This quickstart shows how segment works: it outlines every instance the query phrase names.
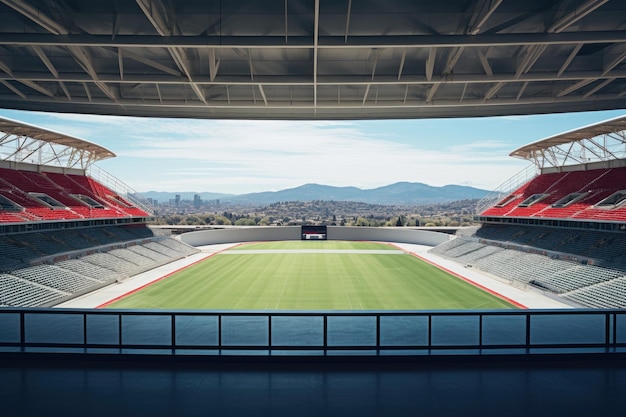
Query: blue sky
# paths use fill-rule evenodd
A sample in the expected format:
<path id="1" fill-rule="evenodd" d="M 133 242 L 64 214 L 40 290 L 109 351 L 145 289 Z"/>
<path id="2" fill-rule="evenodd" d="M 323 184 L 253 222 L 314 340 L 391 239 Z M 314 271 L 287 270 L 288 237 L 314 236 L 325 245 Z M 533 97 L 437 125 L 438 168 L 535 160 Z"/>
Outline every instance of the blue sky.
<path id="1" fill-rule="evenodd" d="M 88 140 L 108 148 L 117 154 L 116 158 L 98 162 L 99 166 L 117 177 L 139 192 L 149 191 L 243 193 L 280 190 L 310 183 L 370 189 L 400 181 L 421 182 L 436 186 L 459 184 L 492 190 L 531 163 L 508 156 L 511 151 L 525 144 L 583 126 L 626 114 L 626 110 L 545 115 L 492 117 L 464 119 L 387 120 L 383 121 L 255 121 L 140 118 L 28 112 L 0 109 L 0 116 L 32 124 Z"/>

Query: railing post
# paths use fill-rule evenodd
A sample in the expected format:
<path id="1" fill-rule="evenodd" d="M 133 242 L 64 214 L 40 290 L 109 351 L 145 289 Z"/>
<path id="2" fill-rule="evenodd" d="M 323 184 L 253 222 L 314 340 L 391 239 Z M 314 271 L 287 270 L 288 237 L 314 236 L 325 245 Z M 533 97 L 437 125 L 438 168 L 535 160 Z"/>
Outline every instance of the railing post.
<path id="1" fill-rule="evenodd" d="M 20 340 L 21 350 L 24 350 L 25 348 L 25 314 L 22 310 L 22 312 L 20 312 Z"/>
<path id="2" fill-rule="evenodd" d="M 377 355 L 380 355 L 380 343 L 381 335 L 380 328 L 381 318 L 380 313 L 377 313 L 376 318 L 376 341 Z"/>
<path id="3" fill-rule="evenodd" d="M 610 336 L 611 330 L 611 324 L 610 317 L 611 319 L 610 313 L 606 312 L 605 311 L 604 317 L 605 315 L 605 346 L 607 350 L 610 345 L 611 335 Z"/>
<path id="4" fill-rule="evenodd" d="M 617 313 L 615 312 L 613 312 L 613 328 L 612 341 L 613 347 L 616 347 L 617 341 Z"/>
<path id="5" fill-rule="evenodd" d="M 174 313 L 170 313 L 171 323 L 171 346 L 172 352 L 174 355 L 176 348 L 176 317 Z"/>
<path id="6" fill-rule="evenodd" d="M 123 344 L 122 337 L 122 314 L 120 313 L 118 313 L 118 341 L 120 349 L 121 349 Z"/>
<path id="7" fill-rule="evenodd" d="M 217 331 L 218 337 L 218 346 L 219 352 L 221 355 L 222 341 L 222 315 L 220 314 L 218 314 L 218 327 Z"/>
<path id="8" fill-rule="evenodd" d="M 83 321 L 83 348 L 86 349 L 87 347 L 87 313 L 85 312 L 82 313 Z"/>
<path id="9" fill-rule="evenodd" d="M 269 353 L 271 357 L 272 345 L 272 318 L 271 314 L 269 315 L 268 316 L 268 343 Z"/>
<path id="10" fill-rule="evenodd" d="M 479 346 L 482 350 L 483 342 L 483 313 L 479 313 Z"/>
<path id="11" fill-rule="evenodd" d="M 432 349 L 432 317 L 431 313 L 428 313 L 428 334 L 427 345 L 429 350 Z"/>
<path id="12" fill-rule="evenodd" d="M 531 314 L 527 313 L 525 314 L 526 318 L 526 324 L 525 345 L 527 352 L 530 347 L 530 336 L 531 328 L 530 315 Z"/>
<path id="13" fill-rule="evenodd" d="M 323 339 L 324 355 L 327 355 L 328 339 L 328 333 L 327 335 L 328 327 L 328 318 L 326 314 L 324 314 L 323 317 Z"/>

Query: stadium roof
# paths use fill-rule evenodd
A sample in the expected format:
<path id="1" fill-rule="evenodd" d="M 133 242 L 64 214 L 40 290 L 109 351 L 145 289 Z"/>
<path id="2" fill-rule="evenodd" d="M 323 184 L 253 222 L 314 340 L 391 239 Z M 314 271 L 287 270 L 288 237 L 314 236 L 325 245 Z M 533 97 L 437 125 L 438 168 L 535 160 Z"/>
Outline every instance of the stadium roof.
<path id="1" fill-rule="evenodd" d="M 0 0 L 0 108 L 103 114 L 215 118 L 298 119 L 423 118 L 526 114 L 626 108 L 626 2 L 619 0 L 341 0 L 117 0 Z"/>
<path id="2" fill-rule="evenodd" d="M 113 152 L 101 146 L 88 141 L 21 122 L 0 117 L 0 155 L 2 160 L 9 160 L 17 162 L 32 162 L 43 165 L 50 164 L 63 165 L 69 167 L 79 167 L 83 169 L 94 162 L 116 156 Z"/>
<path id="3" fill-rule="evenodd" d="M 532 143 L 519 148 L 510 153 L 510 156 L 542 162 L 538 164 L 543 167 L 547 164 L 554 166 L 564 166 L 566 162 L 583 163 L 594 161 L 607 161 L 626 157 L 626 115 L 611 119 L 552 136 Z"/>

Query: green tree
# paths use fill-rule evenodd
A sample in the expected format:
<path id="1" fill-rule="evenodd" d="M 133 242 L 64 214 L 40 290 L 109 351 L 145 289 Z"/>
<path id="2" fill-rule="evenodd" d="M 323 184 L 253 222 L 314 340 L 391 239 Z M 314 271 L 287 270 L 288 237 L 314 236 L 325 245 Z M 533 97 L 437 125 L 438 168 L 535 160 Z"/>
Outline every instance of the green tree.
<path id="1" fill-rule="evenodd" d="M 354 225 L 355 226 L 369 226 L 369 221 L 366 219 L 362 217 L 358 217 L 355 222 Z"/>
<path id="2" fill-rule="evenodd" d="M 214 220 L 214 224 L 219 225 L 230 225 L 232 224 L 230 220 L 224 216 L 216 215 Z"/>
<path id="3" fill-rule="evenodd" d="M 248 218 L 239 218 L 235 223 L 236 226 L 255 226 L 256 224 L 254 221 L 254 219 Z"/>

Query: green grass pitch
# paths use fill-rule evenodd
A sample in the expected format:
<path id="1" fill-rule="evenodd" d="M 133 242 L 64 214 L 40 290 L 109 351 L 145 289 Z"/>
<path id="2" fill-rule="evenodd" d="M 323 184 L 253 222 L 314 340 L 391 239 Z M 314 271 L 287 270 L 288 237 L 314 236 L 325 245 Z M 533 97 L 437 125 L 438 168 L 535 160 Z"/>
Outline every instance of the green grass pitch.
<path id="1" fill-rule="evenodd" d="M 406 253 L 400 253 L 391 245 L 367 242 L 313 241 L 285 241 L 241 245 L 211 257 L 174 275 L 127 296 L 108 306 L 109 308 L 264 310 L 346 310 L 491 309 L 514 308 L 511 304 Z"/>

